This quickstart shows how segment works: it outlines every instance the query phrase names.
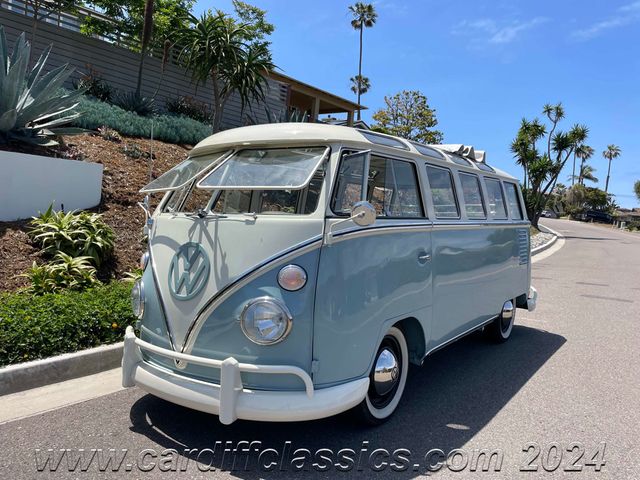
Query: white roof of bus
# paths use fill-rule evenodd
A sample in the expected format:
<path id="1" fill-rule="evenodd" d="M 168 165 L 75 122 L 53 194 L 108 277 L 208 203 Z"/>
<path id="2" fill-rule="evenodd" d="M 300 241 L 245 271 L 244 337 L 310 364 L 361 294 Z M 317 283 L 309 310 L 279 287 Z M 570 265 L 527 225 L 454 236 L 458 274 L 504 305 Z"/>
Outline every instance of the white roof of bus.
<path id="1" fill-rule="evenodd" d="M 277 124 L 265 124 L 242 127 L 226 130 L 210 136 L 198 143 L 190 152 L 190 156 L 198 156 L 229 147 L 279 145 L 284 143 L 295 144 L 308 144 L 316 141 L 320 144 L 335 143 L 358 143 L 364 146 L 375 145 L 365 137 L 357 128 L 319 123 L 279 123 Z M 372 131 L 371 134 L 387 137 L 400 142 L 407 147 L 405 151 L 421 155 L 409 141 L 398 137 L 378 133 Z M 450 161 L 450 156 L 454 153 L 451 145 L 428 145 L 428 147 L 437 150 Z M 512 176 L 491 166 L 497 175 L 513 178 Z M 403 150 L 376 144 L 377 147 L 398 152 Z M 466 148 L 473 152 L 473 147 Z"/>

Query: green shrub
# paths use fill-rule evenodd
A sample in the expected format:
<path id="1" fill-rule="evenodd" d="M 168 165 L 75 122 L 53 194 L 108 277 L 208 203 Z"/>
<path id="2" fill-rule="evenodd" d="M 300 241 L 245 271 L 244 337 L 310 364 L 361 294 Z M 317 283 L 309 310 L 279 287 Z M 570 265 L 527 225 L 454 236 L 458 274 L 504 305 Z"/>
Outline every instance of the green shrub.
<path id="1" fill-rule="evenodd" d="M 31 283 L 27 291 L 36 295 L 41 295 L 47 293 L 53 293 L 64 289 L 73 290 L 84 290 L 97 284 L 96 271 L 95 267 L 90 263 L 91 257 L 85 256 L 75 257 L 75 258 L 60 252 L 54 256 L 53 260 L 42 265 L 38 265 L 34 261 L 31 268 L 23 276 L 27 277 Z"/>
<path id="2" fill-rule="evenodd" d="M 131 311 L 130 300 L 131 283 L 113 282 L 81 292 L 72 291 L 34 296 L 25 292 L 13 293 L 0 293 L 0 366 L 37 359 L 120 341 L 123 337 L 126 326 L 134 324 L 136 319 Z"/>
<path id="3" fill-rule="evenodd" d="M 75 89 L 83 91 L 85 95 L 92 96 L 103 102 L 110 102 L 113 94 L 113 88 L 104 81 L 100 73 L 91 66 L 92 65 L 86 64 L 87 72 L 82 74 L 79 80 L 72 82 Z"/>
<path id="4" fill-rule="evenodd" d="M 85 96 L 79 99 L 80 104 L 78 110 L 84 114 L 73 122 L 75 126 L 92 130 L 105 126 L 116 130 L 124 136 L 149 138 L 151 134 L 151 126 L 153 121 L 154 139 L 176 144 L 189 144 L 194 145 L 211 134 L 211 127 L 187 117 L 167 115 L 160 115 L 153 117 L 142 117 L 132 112 L 128 112 L 116 106 L 95 100 Z"/>
<path id="5" fill-rule="evenodd" d="M 33 227 L 29 232 L 29 236 L 47 255 L 54 256 L 61 252 L 73 257 L 85 256 L 90 257 L 93 263 L 98 267 L 111 255 L 114 247 L 115 233 L 104 221 L 101 214 L 74 211 L 68 212 L 54 211 L 50 205 L 47 211 L 32 219 L 31 223 Z"/>
<path id="6" fill-rule="evenodd" d="M 196 100 L 189 96 L 180 96 L 172 100 L 166 101 L 166 107 L 168 112 L 178 115 L 182 115 L 203 123 L 207 123 L 211 119 L 212 115 L 207 104 Z"/>

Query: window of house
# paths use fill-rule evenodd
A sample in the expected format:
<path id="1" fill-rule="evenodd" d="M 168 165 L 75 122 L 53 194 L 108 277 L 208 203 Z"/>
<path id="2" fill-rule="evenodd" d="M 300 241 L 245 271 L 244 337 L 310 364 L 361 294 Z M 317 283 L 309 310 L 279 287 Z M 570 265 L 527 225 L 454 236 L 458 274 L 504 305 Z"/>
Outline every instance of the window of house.
<path id="1" fill-rule="evenodd" d="M 436 218 L 446 219 L 453 218 L 459 218 L 460 214 L 453 183 L 453 179 L 450 170 L 443 168 L 427 165 L 426 167 L 428 180 L 434 207 Z"/>
<path id="2" fill-rule="evenodd" d="M 505 182 L 504 184 L 512 218 L 518 220 L 523 220 L 524 218 L 522 208 L 519 199 L 518 190 L 517 192 L 517 187 L 514 183 Z"/>
<path id="3" fill-rule="evenodd" d="M 465 210 L 466 214 L 469 219 L 486 219 L 486 213 L 480 186 L 479 176 L 460 172 L 460 178 L 464 202 L 465 202 Z"/>
<path id="4" fill-rule="evenodd" d="M 507 210 L 501 185 L 499 180 L 485 177 L 485 183 L 487 190 L 489 210 L 495 219 L 507 219 Z"/>

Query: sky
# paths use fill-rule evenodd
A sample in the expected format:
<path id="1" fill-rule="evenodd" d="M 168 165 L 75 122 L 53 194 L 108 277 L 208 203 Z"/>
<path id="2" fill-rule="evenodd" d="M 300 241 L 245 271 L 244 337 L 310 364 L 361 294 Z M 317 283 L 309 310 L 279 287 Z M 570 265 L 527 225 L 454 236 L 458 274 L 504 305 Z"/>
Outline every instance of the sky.
<path id="1" fill-rule="evenodd" d="M 384 98 L 403 90 L 421 90 L 435 110 L 445 143 L 463 143 L 487 152 L 487 162 L 520 178 L 522 174 L 509 149 L 522 118 L 543 118 L 541 111 L 544 104 L 562 102 L 567 114 L 559 128 L 567 130 L 575 123 L 587 124 L 590 132 L 588 142 L 597 152 L 589 162 L 596 170 L 597 186 L 604 189 L 608 162 L 601 156 L 608 144 L 619 145 L 623 155 L 613 161 L 609 191 L 616 195 L 616 202 L 623 207 L 639 207 L 640 203 L 633 193 L 633 183 L 640 178 L 640 0 L 554 0 L 521 1 L 517 0 L 435 0 L 411 1 L 379 0 L 372 2 L 378 13 L 377 25 L 364 31 L 363 75 L 370 78 L 372 88 L 360 101 L 369 109 L 363 112 L 363 119 L 371 124 L 371 114 L 384 105 Z M 267 19 L 277 27 L 271 38 L 274 61 L 283 73 L 343 97 L 354 100 L 348 79 L 358 73 L 358 34 L 351 26 L 347 0 L 248 0 L 253 4 L 267 11 Z M 200 1 L 195 8 L 197 13 L 210 8 L 232 13 L 231 0 Z M 571 159 L 560 177 L 560 182 L 570 185 Z"/>

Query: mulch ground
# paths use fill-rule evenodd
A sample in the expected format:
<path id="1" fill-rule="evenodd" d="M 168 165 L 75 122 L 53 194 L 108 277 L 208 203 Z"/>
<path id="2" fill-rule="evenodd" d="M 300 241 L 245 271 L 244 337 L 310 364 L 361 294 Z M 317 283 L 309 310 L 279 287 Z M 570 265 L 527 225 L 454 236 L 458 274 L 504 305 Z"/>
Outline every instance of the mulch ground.
<path id="1" fill-rule="evenodd" d="M 149 175 L 148 157 L 152 147 L 153 152 L 152 177 L 156 177 L 186 158 L 190 146 L 173 145 L 155 141 L 122 137 L 122 141 L 107 140 L 97 135 L 66 137 L 67 145 L 59 149 L 57 156 L 75 158 L 104 164 L 102 191 L 102 199 L 100 205 L 92 210 L 104 214 L 104 219 L 116 232 L 116 242 L 113 259 L 99 273 L 100 279 L 121 278 L 126 272 L 134 270 L 144 249 L 142 230 L 144 223 L 144 213 L 137 204 L 143 197 L 138 190 L 148 183 Z M 39 262 L 43 261 L 38 251 L 30 242 L 27 233 L 29 227 L 28 220 L 13 222 L 0 222 L 0 291 L 13 291 L 27 284 L 26 278 L 18 276 L 27 270 L 34 261 Z M 133 158 L 124 151 L 134 152 L 134 156 L 141 155 L 140 158 Z"/>

